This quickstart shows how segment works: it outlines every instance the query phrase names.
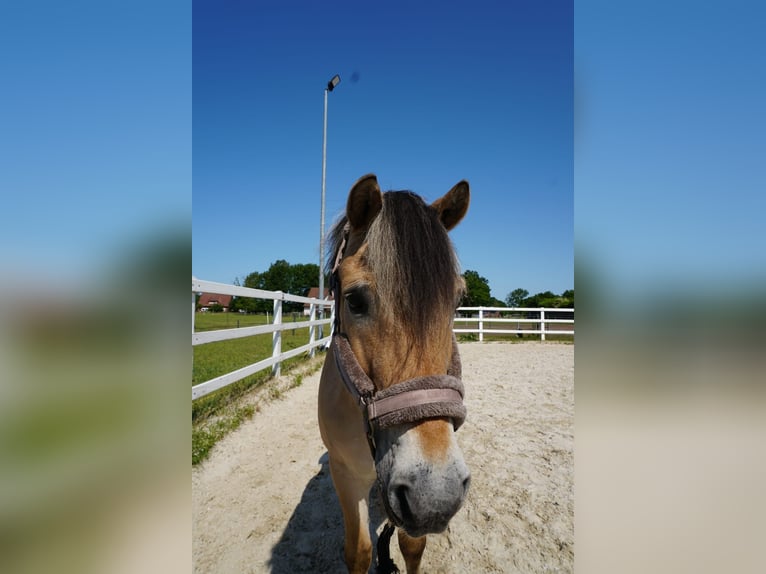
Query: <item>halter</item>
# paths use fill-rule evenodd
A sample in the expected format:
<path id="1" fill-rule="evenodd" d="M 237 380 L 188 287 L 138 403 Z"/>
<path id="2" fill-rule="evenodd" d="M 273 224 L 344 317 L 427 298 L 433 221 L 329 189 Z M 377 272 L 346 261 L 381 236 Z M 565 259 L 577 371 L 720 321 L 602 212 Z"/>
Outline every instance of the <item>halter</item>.
<path id="1" fill-rule="evenodd" d="M 373 382 L 360 366 L 345 334 L 340 333 L 340 321 L 338 309 L 338 288 L 340 284 L 338 270 L 346 249 L 350 228 L 346 223 L 331 275 L 331 288 L 336 304 L 334 328 L 332 344 L 335 363 L 345 385 L 360 409 L 363 417 L 367 439 L 374 461 L 376 449 L 375 431 L 401 424 L 410 423 L 432 418 L 443 417 L 452 419 L 455 431 L 461 426 L 466 416 L 466 409 L 463 403 L 464 389 L 461 379 L 461 364 L 457 344 L 453 333 L 451 363 L 446 375 L 428 375 L 407 380 L 378 391 Z"/>

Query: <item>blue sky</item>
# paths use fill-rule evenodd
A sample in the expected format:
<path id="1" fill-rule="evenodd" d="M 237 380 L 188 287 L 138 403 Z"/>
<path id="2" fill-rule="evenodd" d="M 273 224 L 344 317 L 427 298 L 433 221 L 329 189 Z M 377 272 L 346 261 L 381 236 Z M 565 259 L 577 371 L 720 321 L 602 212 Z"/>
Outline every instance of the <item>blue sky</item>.
<path id="1" fill-rule="evenodd" d="M 661 2 L 653 1 L 636 4 L 601 2 L 578 3 L 576 12 L 575 73 L 576 130 L 575 147 L 575 230 L 578 266 L 583 263 L 605 283 L 603 293 L 628 303 L 671 290 L 692 294 L 735 293 L 766 284 L 764 217 L 766 207 L 766 55 L 762 36 L 766 10 L 761 2 Z"/>
<path id="2" fill-rule="evenodd" d="M 342 209 L 349 186 L 362 174 L 374 170 L 385 188 L 410 188 L 433 200 L 461 178 L 470 179 L 474 194 L 470 214 L 452 234 L 464 267 L 484 274 L 500 299 L 512 288 L 561 291 L 572 286 L 572 234 L 576 235 L 577 261 L 596 269 L 618 292 L 641 293 L 675 283 L 691 290 L 765 283 L 763 215 L 766 210 L 766 54 L 760 34 L 766 8 L 755 2 L 651 2 L 633 6 L 602 2 L 578 2 L 572 39 L 571 12 L 552 2 L 472 3 L 470 8 L 399 9 L 354 3 L 328 14 L 307 4 L 225 2 L 228 12 L 216 11 L 213 2 L 195 4 L 195 30 L 188 3 L 136 1 L 129 5 L 92 0 L 64 4 L 45 2 L 5 3 L 0 8 L 0 74 L 3 79 L 0 140 L 0 191 L 4 216 L 0 232 L 0 269 L 7 281 L 32 276 L 46 285 L 119 263 L 114 244 L 139 241 L 161 229 L 189 227 L 194 179 L 194 273 L 203 278 L 228 282 L 281 258 L 297 262 L 317 259 L 323 87 L 335 72 L 344 81 L 330 96 L 327 220 Z M 259 8 L 254 14 L 236 14 L 250 4 Z M 196 44 L 192 85 L 192 31 Z M 573 41 L 575 92 L 571 87 Z"/>
<path id="3" fill-rule="evenodd" d="M 0 260 L 7 279 L 30 276 L 45 285 L 78 284 L 107 267 L 118 268 L 120 249 L 169 231 L 189 233 L 191 212 L 191 11 L 182 1 L 111 3 L 95 2 L 5 2 L 0 9 L 0 77 L 2 81 L 0 116 L 0 191 L 4 216 L 0 233 Z"/>
<path id="4" fill-rule="evenodd" d="M 571 2 L 377 3 L 252 2 L 216 2 L 205 0 L 193 4 L 193 274 L 201 279 L 230 282 L 255 270 L 262 271 L 279 258 L 294 263 L 318 262 L 323 92 L 326 82 L 337 72 L 342 83 L 329 95 L 326 216 L 328 225 L 342 212 L 350 186 L 363 174 L 375 172 L 383 189 L 411 189 L 432 202 L 465 177 L 471 183 L 472 203 L 466 219 L 451 233 L 463 268 L 476 270 L 489 280 L 493 296 L 503 299 L 513 288 L 560 293 L 573 287 L 573 18 Z"/>

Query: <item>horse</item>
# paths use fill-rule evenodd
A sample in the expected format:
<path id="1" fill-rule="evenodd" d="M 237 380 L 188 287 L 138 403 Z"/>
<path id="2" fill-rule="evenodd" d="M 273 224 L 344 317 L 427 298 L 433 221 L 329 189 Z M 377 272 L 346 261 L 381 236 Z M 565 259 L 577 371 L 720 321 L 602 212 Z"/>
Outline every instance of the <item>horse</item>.
<path id="1" fill-rule="evenodd" d="M 372 548 L 369 530 L 368 498 L 373 484 L 377 482 L 389 522 L 387 537 L 395 529 L 408 574 L 418 573 L 428 534 L 443 532 L 464 502 L 470 483 L 470 473 L 454 435 L 465 418 L 459 356 L 452 329 L 454 312 L 466 288 L 448 232 L 466 215 L 470 199 L 469 183 L 461 180 L 447 194 L 430 204 L 411 191 L 381 191 L 374 174 L 361 177 L 349 191 L 345 213 L 329 232 L 327 269 L 335 302 L 335 318 L 332 339 L 322 370 L 318 395 L 318 420 L 321 437 L 327 449 L 332 480 L 339 500 L 344 520 L 344 559 L 350 574 L 366 573 L 371 566 Z"/>

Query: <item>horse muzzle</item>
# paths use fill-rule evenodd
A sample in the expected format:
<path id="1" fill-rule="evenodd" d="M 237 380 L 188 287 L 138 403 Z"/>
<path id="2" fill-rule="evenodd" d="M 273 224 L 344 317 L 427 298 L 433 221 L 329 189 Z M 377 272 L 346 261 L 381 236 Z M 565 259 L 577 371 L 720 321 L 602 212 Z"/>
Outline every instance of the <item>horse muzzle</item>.
<path id="1" fill-rule="evenodd" d="M 384 504 L 390 519 L 413 537 L 418 537 L 431 533 L 443 532 L 451 519 L 463 505 L 471 480 L 470 472 L 457 445 L 453 445 L 448 456 L 439 462 L 430 461 L 423 454 L 412 429 L 399 437 L 390 447 L 386 446 L 382 457 L 376 466 Z M 382 444 L 388 442 L 381 437 Z"/>
<path id="2" fill-rule="evenodd" d="M 462 371 L 456 342 L 453 336 L 452 361 L 447 373 L 442 375 L 429 375 L 403 381 L 379 391 L 357 362 L 349 343 L 344 336 L 336 334 L 333 338 L 333 350 L 338 370 L 348 390 L 360 408 L 384 503 L 389 519 L 413 537 L 444 531 L 450 520 L 462 506 L 470 484 L 470 473 L 453 435 L 466 419 L 466 409 L 463 403 L 464 389 L 460 376 Z M 439 429 L 439 446 L 433 449 L 420 441 L 418 428 L 427 421 L 445 426 Z M 435 456 L 430 450 L 440 451 Z"/>

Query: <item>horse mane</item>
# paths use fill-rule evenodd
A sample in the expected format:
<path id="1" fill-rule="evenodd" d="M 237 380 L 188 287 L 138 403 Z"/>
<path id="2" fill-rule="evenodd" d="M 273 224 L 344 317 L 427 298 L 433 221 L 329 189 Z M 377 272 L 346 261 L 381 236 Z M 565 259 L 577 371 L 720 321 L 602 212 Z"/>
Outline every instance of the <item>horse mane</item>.
<path id="1" fill-rule="evenodd" d="M 414 340 L 427 336 L 436 320 L 453 311 L 460 282 L 459 265 L 452 243 L 434 208 L 426 204 L 421 197 L 410 191 L 390 191 L 383 194 L 382 209 L 367 231 L 366 240 L 367 245 L 366 262 L 375 276 L 379 300 Z M 332 228 L 329 235 L 327 269 L 331 270 L 343 237 L 343 229 L 347 221 L 345 214 Z"/>

